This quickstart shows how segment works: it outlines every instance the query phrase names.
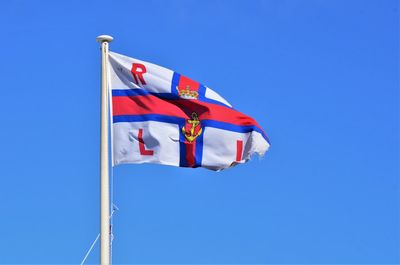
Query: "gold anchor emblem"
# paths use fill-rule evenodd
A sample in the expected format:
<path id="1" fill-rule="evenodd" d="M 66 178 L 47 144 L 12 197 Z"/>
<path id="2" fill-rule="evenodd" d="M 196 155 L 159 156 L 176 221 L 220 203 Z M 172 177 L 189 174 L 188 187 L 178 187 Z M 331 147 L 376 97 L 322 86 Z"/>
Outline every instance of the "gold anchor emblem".
<path id="1" fill-rule="evenodd" d="M 197 113 L 193 112 L 191 116 L 193 118 L 188 120 L 186 126 L 182 127 L 182 132 L 187 140 L 190 142 L 192 142 L 202 133 L 202 129 L 200 125 L 200 121 L 198 118 L 198 117 Z"/>

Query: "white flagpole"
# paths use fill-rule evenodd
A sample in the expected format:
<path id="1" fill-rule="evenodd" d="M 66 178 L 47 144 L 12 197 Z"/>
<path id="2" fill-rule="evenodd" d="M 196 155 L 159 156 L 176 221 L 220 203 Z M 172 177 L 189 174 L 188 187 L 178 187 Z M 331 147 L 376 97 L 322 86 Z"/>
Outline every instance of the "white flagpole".
<path id="1" fill-rule="evenodd" d="M 100 157 L 100 200 L 100 253 L 100 265 L 110 265 L 110 223 L 109 219 L 110 215 L 110 211 L 109 203 L 110 205 L 109 190 L 109 162 L 108 155 L 109 151 L 108 142 L 108 72 L 108 45 L 113 39 L 113 37 L 106 35 L 101 35 L 96 38 L 97 42 L 101 43 L 101 57 L 102 61 L 101 66 L 101 134 Z"/>

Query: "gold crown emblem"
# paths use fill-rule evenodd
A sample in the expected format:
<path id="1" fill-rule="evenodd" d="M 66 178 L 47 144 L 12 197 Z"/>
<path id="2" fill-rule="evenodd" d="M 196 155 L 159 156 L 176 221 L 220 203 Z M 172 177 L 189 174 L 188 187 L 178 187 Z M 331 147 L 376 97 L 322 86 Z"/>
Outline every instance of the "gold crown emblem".
<path id="1" fill-rule="evenodd" d="M 176 87 L 178 91 L 180 97 L 186 99 L 198 99 L 198 93 L 199 92 L 190 90 L 190 86 L 188 85 L 187 84 L 186 89 L 179 89 L 178 85 L 177 87 Z"/>

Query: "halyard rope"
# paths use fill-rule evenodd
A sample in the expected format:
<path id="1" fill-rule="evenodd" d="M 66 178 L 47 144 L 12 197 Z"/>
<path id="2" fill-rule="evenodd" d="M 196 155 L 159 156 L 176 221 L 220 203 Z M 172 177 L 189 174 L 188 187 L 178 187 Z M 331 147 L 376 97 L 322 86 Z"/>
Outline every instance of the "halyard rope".
<path id="1" fill-rule="evenodd" d="M 91 252 L 94 246 L 98 240 L 100 236 L 100 233 L 99 233 L 96 238 L 87 252 L 85 256 L 80 264 L 83 265 L 87 258 Z"/>
<path id="2" fill-rule="evenodd" d="M 119 209 L 114 203 L 113 196 L 113 191 L 114 187 L 113 182 L 113 171 L 111 168 L 111 183 L 110 187 L 111 211 L 110 218 L 109 216 L 110 222 L 110 264 L 112 264 L 112 244 L 114 237 L 112 232 L 113 220 L 113 215 L 116 210 L 120 210 Z M 80 265 L 83 265 L 88 257 L 92 251 L 95 245 L 99 239 L 100 237 L 100 233 L 99 233 L 96 238 L 93 242 L 89 249 L 86 253 Z"/>
<path id="3" fill-rule="evenodd" d="M 93 249 L 95 245 L 100 237 L 100 233 L 99 233 L 96 238 L 93 242 L 89 249 L 85 255 L 85 256 L 80 264 L 81 265 L 83 265 Z M 110 216 L 110 220 L 111 219 L 116 209 L 117 211 L 118 209 L 114 204 L 114 209 L 111 214 Z M 111 244 L 112 246 L 112 241 L 113 239 L 111 236 Z"/>

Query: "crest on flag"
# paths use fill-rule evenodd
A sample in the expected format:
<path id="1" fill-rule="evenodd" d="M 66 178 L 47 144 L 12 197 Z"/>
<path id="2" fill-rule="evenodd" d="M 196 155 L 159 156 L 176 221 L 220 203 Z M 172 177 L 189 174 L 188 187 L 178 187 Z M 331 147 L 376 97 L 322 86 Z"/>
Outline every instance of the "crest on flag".
<path id="1" fill-rule="evenodd" d="M 178 86 L 176 87 L 178 91 L 179 96 L 184 99 L 198 99 L 198 92 L 190 89 L 190 85 L 187 85 L 186 88 L 179 88 Z"/>
<path id="2" fill-rule="evenodd" d="M 193 112 L 191 115 L 192 119 L 190 119 L 186 121 L 186 125 L 183 127 L 182 128 L 182 132 L 184 135 L 187 141 L 192 142 L 199 136 L 202 132 L 201 124 L 199 119 L 197 113 Z"/>

